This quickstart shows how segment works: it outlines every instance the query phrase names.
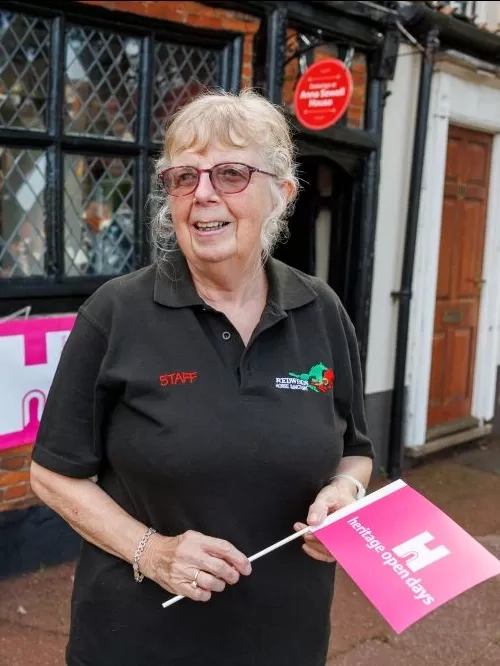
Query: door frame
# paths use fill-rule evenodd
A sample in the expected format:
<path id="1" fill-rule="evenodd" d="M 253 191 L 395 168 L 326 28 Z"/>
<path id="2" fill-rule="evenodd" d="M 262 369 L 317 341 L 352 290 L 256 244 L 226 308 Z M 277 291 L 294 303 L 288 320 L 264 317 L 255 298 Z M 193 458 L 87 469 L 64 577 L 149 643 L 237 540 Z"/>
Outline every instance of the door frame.
<path id="1" fill-rule="evenodd" d="M 441 278 L 444 278 L 442 294 L 436 293 L 434 330 L 431 363 L 430 394 L 427 415 L 427 438 L 436 438 L 436 433 L 446 434 L 475 423 L 472 417 L 472 406 L 482 285 L 472 286 L 462 273 L 463 266 L 467 265 L 467 277 L 473 280 L 482 278 L 485 248 L 487 214 L 491 161 L 494 135 L 449 123 L 447 145 L 448 149 L 444 179 L 445 197 L 441 217 L 441 244 L 443 243 L 444 219 L 448 221 L 446 236 L 448 249 L 443 256 L 439 254 L 437 274 L 438 293 Z M 459 367 L 459 374 L 466 383 L 458 395 L 442 375 L 443 370 L 454 385 L 452 376 Z M 448 327 L 443 319 L 445 311 L 459 311 L 461 319 Z M 469 149 L 471 160 L 481 159 L 481 171 L 470 173 L 466 162 Z M 467 344 L 468 351 L 463 350 L 458 354 L 452 350 L 456 341 L 459 345 Z M 479 149 L 475 159 L 472 144 L 477 141 Z M 468 329 L 468 345 L 463 336 Z M 470 206 L 474 206 L 474 212 L 470 217 Z M 480 245 L 473 245 L 474 236 Z M 467 192 L 459 192 L 460 187 L 464 187 Z M 459 224 L 455 229 L 452 218 Z M 478 212 L 481 219 L 474 222 Z M 447 367 L 446 363 L 452 363 L 455 367 Z M 470 221 L 471 226 L 468 230 L 465 226 Z M 436 391 L 434 402 L 431 396 Z M 458 161 L 459 165 L 448 164 Z M 465 150 L 461 156 L 456 153 Z M 481 199 L 477 198 L 479 188 Z M 480 186 L 476 178 L 481 179 Z"/>
<path id="2" fill-rule="evenodd" d="M 492 150 L 482 278 L 486 281 L 481 294 L 472 397 L 472 415 L 482 423 L 491 420 L 494 414 L 497 364 L 500 341 L 500 225 L 494 223 L 500 218 L 500 188 L 493 185 L 500 182 L 500 115 L 494 111 L 500 108 L 500 87 L 497 82 L 485 85 L 485 78 L 468 68 L 458 66 L 448 59 L 437 63 L 433 80 L 423 180 L 415 261 L 414 284 L 408 345 L 408 360 L 406 372 L 407 402 L 405 425 L 405 447 L 415 448 L 426 444 L 427 416 L 432 356 L 432 341 L 438 272 L 443 198 L 449 124 L 454 124 L 473 130 L 494 134 Z"/>

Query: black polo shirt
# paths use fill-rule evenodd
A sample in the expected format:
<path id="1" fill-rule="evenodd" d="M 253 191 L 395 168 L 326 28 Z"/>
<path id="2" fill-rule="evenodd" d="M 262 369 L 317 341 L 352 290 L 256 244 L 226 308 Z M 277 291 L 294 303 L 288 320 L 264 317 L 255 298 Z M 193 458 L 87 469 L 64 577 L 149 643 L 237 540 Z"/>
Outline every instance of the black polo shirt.
<path id="1" fill-rule="evenodd" d="M 354 330 L 337 296 L 325 283 L 271 259 L 266 264 L 270 292 L 265 310 L 247 348 L 227 318 L 201 301 L 183 257 L 179 254 L 161 271 L 154 266 L 108 281 L 81 307 L 73 330 L 67 341 L 48 398 L 33 455 L 35 462 L 63 475 L 78 478 L 97 476 L 99 485 L 131 515 L 165 535 L 176 535 L 190 529 L 229 540 L 248 556 L 292 533 L 294 521 L 306 519 L 309 505 L 335 471 L 342 456 L 374 456 L 365 423 L 359 358 Z M 327 658 L 334 566 L 310 559 L 297 540 L 253 563 L 253 573 L 204 604 L 184 600 L 164 610 L 160 604 L 171 596 L 150 580 L 136 584 L 129 564 L 84 541 L 76 573 L 67 659 L 69 666 L 322 666 Z"/>

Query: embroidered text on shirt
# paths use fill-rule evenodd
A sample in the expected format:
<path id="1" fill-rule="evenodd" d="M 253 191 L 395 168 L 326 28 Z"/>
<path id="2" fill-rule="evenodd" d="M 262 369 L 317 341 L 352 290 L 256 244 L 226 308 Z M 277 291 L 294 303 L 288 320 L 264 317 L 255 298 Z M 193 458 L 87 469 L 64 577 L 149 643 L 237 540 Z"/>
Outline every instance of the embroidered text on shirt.
<path id="1" fill-rule="evenodd" d="M 287 377 L 276 378 L 276 388 L 309 391 L 325 393 L 333 389 L 335 376 L 334 372 L 331 368 L 327 368 L 322 362 L 312 366 L 308 372 L 300 374 L 289 372 Z"/>
<path id="2" fill-rule="evenodd" d="M 195 382 L 198 377 L 198 372 L 175 372 L 164 374 L 159 376 L 159 381 L 161 386 L 164 387 L 180 384 L 191 384 Z"/>

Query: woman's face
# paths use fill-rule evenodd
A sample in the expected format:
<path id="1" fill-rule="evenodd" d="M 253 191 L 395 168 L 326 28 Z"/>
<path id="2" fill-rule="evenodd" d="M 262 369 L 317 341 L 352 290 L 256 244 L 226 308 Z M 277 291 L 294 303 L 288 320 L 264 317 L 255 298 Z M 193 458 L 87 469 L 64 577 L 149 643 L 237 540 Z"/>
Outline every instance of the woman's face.
<path id="1" fill-rule="evenodd" d="M 201 173 L 197 189 L 191 194 L 182 197 L 170 196 L 171 214 L 178 243 L 188 262 L 198 264 L 202 262 L 222 262 L 235 259 L 245 262 L 253 257 L 260 257 L 261 249 L 260 233 L 264 221 L 274 208 L 274 204 L 271 189 L 270 176 L 256 172 L 252 174 L 249 184 L 243 191 L 235 194 L 223 194 L 214 189 L 208 173 Z M 234 162 L 265 169 L 256 150 L 249 148 L 240 148 L 229 149 L 216 145 L 212 145 L 201 154 L 188 149 L 176 155 L 172 160 L 172 166 L 193 166 L 201 169 L 208 168 L 221 163 Z"/>

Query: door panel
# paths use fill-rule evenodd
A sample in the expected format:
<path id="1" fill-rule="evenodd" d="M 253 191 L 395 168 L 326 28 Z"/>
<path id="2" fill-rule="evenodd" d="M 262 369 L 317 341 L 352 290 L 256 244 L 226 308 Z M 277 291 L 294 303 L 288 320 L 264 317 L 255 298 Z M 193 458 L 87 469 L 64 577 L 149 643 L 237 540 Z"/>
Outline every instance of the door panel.
<path id="1" fill-rule="evenodd" d="M 482 273 L 482 262 L 483 258 L 485 205 L 480 201 L 470 201 L 464 200 L 461 204 L 459 222 L 461 239 L 464 249 L 459 256 L 459 261 L 456 290 L 458 296 L 475 298 L 477 294 L 477 287 L 476 280 L 480 278 Z"/>
<path id="2" fill-rule="evenodd" d="M 439 264 L 440 268 L 438 274 L 437 297 L 440 299 L 450 298 L 452 291 L 452 267 L 453 245 L 454 220 L 457 215 L 457 203 L 452 197 L 445 197 L 443 208 L 441 238 L 439 258 Z"/>
<path id="3" fill-rule="evenodd" d="M 469 370 L 466 363 L 453 363 L 455 358 L 469 358 L 472 352 L 472 348 L 473 331 L 472 327 L 457 328 L 449 330 L 449 360 L 450 368 L 446 375 L 447 379 L 447 392 L 449 396 L 455 397 L 459 398 L 467 393 L 469 382 Z"/>
<path id="4" fill-rule="evenodd" d="M 481 290 L 487 203 L 492 141 L 491 135 L 450 126 L 448 142 L 436 300 L 428 413 L 428 428 L 470 416 L 471 410 L 476 342 Z"/>
<path id="5" fill-rule="evenodd" d="M 438 402 L 444 391 L 445 372 L 446 364 L 445 351 L 446 353 L 445 340 L 445 336 L 443 331 L 438 331 L 434 336 L 432 350 L 432 365 L 431 374 L 430 393 L 429 400 L 431 404 Z"/>

